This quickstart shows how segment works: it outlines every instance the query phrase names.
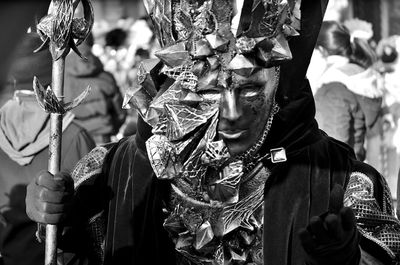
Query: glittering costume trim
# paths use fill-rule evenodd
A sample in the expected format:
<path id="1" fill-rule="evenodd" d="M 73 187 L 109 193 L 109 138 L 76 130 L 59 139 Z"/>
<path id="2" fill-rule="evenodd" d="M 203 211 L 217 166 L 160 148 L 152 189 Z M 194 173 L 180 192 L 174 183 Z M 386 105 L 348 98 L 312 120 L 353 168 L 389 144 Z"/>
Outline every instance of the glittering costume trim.
<path id="1" fill-rule="evenodd" d="M 74 181 L 75 192 L 78 192 L 79 188 L 87 181 L 91 182 L 97 175 L 101 173 L 104 160 L 109 150 L 105 147 L 100 147 L 95 148 L 81 159 L 75 167 L 71 175 Z M 91 251 L 90 256 L 90 264 L 94 264 L 99 265 L 103 264 L 104 260 L 105 244 L 105 229 L 106 217 L 104 211 L 101 211 L 90 218 L 86 224 L 85 228 L 89 237 L 91 245 L 90 248 Z"/>
<path id="2" fill-rule="evenodd" d="M 215 201 L 206 202 L 197 200 L 189 196 L 175 185 L 172 185 L 172 197 L 168 207 L 169 215 L 164 223 L 164 227 L 169 233 L 171 238 L 175 244 L 176 249 L 180 257 L 178 264 L 251 264 L 263 264 L 262 246 L 263 200 L 264 184 L 271 173 L 260 163 L 246 177 L 246 181 L 240 183 L 238 190 L 239 200 L 234 203 L 223 203 Z"/>
<path id="3" fill-rule="evenodd" d="M 104 159 L 109 149 L 100 146 L 93 149 L 78 162 L 73 171 L 71 175 L 74 181 L 74 186 L 76 190 L 83 182 L 89 179 L 96 174 L 100 173 L 103 165 Z"/>
<path id="4" fill-rule="evenodd" d="M 383 202 L 382 207 L 380 207 L 374 196 L 374 186 L 372 181 L 366 174 L 359 172 L 352 172 L 350 176 L 344 199 L 344 205 L 353 209 L 355 213 L 359 230 L 364 237 L 372 241 L 381 247 L 394 260 L 400 251 L 400 221 L 394 216 L 394 212 L 392 204 L 391 195 L 387 184 L 384 180 L 383 193 Z"/>

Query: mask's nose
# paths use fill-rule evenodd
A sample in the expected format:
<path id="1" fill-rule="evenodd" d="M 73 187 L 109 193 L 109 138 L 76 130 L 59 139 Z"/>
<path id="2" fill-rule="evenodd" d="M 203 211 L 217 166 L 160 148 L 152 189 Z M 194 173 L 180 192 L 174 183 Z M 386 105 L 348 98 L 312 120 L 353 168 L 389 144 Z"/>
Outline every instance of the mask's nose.
<path id="1" fill-rule="evenodd" d="M 237 98 L 236 92 L 232 89 L 228 89 L 230 90 L 224 90 L 222 94 L 220 112 L 221 118 L 226 119 L 232 121 L 239 119 L 242 114 L 242 111 L 238 103 Z"/>

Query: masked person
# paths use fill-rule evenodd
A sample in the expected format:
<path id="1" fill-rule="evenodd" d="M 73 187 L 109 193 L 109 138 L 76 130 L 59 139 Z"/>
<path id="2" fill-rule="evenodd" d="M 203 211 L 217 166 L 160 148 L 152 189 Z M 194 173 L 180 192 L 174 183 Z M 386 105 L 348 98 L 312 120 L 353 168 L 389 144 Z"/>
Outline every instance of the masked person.
<path id="1" fill-rule="evenodd" d="M 326 2 L 308 1 L 246 1 L 234 4 L 230 1 L 210 1 L 145 1 L 146 6 L 153 20 L 162 49 L 157 54 L 158 60 L 143 61 L 139 70 L 139 87 L 126 98 L 126 104 L 137 108 L 141 116 L 136 137 L 122 139 L 118 144 L 96 148 L 78 164 L 72 175 L 76 188 L 73 200 L 68 200 L 72 193 L 70 177 L 61 173 L 55 181 L 50 174 L 40 174 L 29 186 L 27 196 L 27 211 L 31 218 L 40 223 L 61 224 L 65 229 L 60 241 L 60 247 L 91 259 L 94 264 L 352 264 L 387 264 L 398 259 L 399 223 L 393 213 L 390 194 L 383 178 L 372 168 L 356 160 L 353 149 L 329 137 L 319 130 L 314 118 L 315 108 L 311 91 L 305 75 L 326 6 Z"/>

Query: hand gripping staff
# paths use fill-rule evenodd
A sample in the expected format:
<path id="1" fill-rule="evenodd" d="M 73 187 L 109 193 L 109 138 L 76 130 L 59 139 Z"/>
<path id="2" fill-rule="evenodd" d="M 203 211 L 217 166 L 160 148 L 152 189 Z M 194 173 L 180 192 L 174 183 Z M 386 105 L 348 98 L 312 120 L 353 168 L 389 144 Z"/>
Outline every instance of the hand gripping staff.
<path id="1" fill-rule="evenodd" d="M 90 91 L 89 86 L 76 98 L 71 102 L 63 103 L 64 89 L 64 81 L 65 59 L 71 49 L 84 59 L 85 59 L 77 48 L 86 38 L 89 34 L 92 28 L 94 19 L 92 6 L 89 0 L 52 0 L 49 6 L 48 13 L 39 22 L 37 26 L 37 31 L 44 43 L 34 52 L 36 52 L 49 47 L 52 57 L 52 80 L 51 87 L 44 88 L 38 79 L 34 76 L 33 85 L 37 100 L 42 109 L 50 114 L 49 160 L 48 165 L 48 171 L 53 175 L 59 172 L 61 159 L 62 120 L 63 114 L 72 109 L 81 103 Z M 57 264 L 57 225 L 46 225 L 45 250 L 45 265 L 53 265 Z M 83 17 L 76 16 L 75 12 L 81 5 L 83 12 Z"/>

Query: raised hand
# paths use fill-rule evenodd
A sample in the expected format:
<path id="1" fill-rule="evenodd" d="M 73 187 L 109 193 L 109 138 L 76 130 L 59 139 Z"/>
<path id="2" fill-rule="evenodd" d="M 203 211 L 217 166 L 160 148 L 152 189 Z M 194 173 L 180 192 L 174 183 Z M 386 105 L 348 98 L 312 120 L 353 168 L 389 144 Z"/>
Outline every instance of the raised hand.
<path id="1" fill-rule="evenodd" d="M 65 173 L 59 173 L 54 176 L 45 170 L 38 173 L 38 174 L 27 187 L 26 208 L 27 215 L 33 220 L 39 223 L 52 224 L 59 224 L 65 217 L 67 212 L 70 207 L 74 191 L 73 181 L 69 174 Z"/>
<path id="2" fill-rule="evenodd" d="M 356 227 L 356 222 L 354 214 L 351 208 L 347 207 L 343 207 L 343 201 L 344 193 L 343 189 L 340 185 L 336 184 L 333 188 L 331 192 L 328 212 L 320 216 L 315 216 L 310 219 L 310 223 L 305 229 L 301 230 L 299 234 L 302 245 L 307 255 L 307 264 L 312 265 L 354 265 L 359 263 L 360 256 L 359 241 L 359 233 Z"/>

